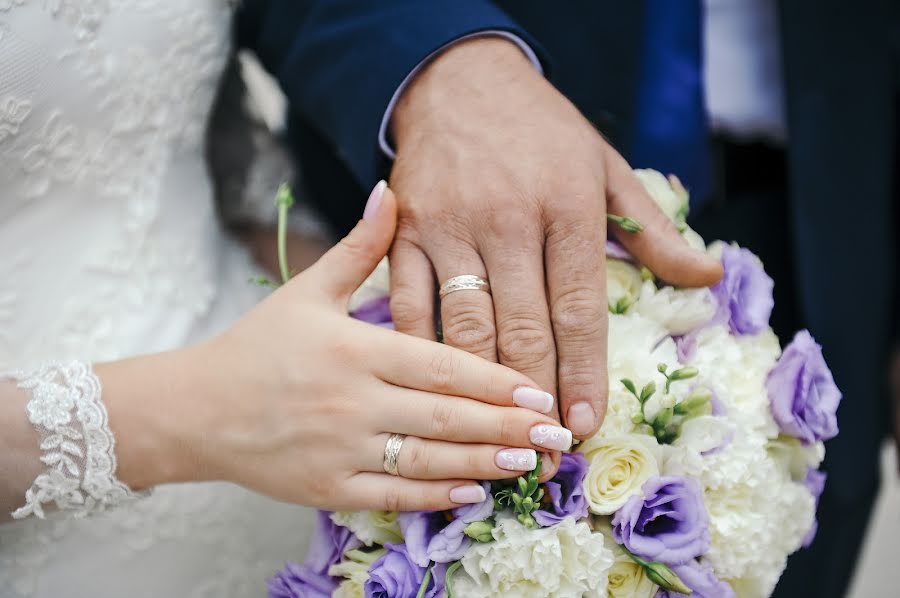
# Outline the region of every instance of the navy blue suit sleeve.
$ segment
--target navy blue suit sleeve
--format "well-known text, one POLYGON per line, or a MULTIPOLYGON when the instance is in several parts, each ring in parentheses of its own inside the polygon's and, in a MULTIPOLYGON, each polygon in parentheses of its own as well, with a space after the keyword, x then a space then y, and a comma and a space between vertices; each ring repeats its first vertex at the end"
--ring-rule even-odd
POLYGON ((238 44, 255 52, 266 69, 277 78, 292 107, 333 146, 334 153, 348 166, 362 187, 370 187, 381 177, 385 159, 378 145, 379 124, 392 96, 407 74, 432 52, 459 37, 484 30, 502 30, 517 34, 541 55, 541 51, 533 39, 502 10, 486 0, 244 0, 237 13, 236 32, 238 44))

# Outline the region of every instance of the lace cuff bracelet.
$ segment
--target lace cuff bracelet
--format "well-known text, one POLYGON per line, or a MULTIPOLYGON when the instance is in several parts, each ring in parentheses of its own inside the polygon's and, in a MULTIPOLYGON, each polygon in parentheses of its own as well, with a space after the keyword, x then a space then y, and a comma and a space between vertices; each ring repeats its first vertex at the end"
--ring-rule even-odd
POLYGON ((128 486, 116 479, 115 439, 109 427, 107 411, 101 399, 101 384, 89 364, 79 362, 49 363, 29 372, 17 371, 3 375, 16 381, 18 387, 31 393, 26 409, 29 420, 41 435, 41 460, 48 468, 38 476, 27 491, 25 504, 11 514, 14 519, 22 519, 32 515, 44 519, 44 505, 53 502, 59 510, 68 511, 73 517, 83 517, 109 508, 142 495, 131 491, 128 486))

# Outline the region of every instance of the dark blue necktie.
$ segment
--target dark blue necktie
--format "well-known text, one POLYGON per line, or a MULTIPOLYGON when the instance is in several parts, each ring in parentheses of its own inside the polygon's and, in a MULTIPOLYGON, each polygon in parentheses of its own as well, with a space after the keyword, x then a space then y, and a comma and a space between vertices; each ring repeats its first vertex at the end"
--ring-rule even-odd
POLYGON ((642 49, 641 73, 632 146, 631 164, 635 167, 651 168, 678 176, 690 192, 692 207, 696 207, 708 199, 712 189, 712 166, 705 106, 702 72, 702 0, 645 0, 645 13, 642 49))

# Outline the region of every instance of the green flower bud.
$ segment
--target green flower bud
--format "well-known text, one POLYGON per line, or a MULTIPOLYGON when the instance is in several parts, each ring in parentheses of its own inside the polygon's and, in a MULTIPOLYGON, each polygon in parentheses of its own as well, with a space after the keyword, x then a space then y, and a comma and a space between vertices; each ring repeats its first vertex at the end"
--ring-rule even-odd
POLYGON ((492 531, 495 525, 491 518, 483 521, 474 522, 468 525, 464 529, 464 534, 477 542, 484 543, 493 541, 492 531))
POLYGON ((703 415, 711 412, 710 404, 712 396, 712 392, 705 388, 698 388, 686 397, 684 401, 675 407, 676 414, 692 416, 703 415))
POLYGON ((649 580, 662 588, 662 589, 688 595, 692 594, 692 590, 684 584, 680 578, 670 568, 663 564, 658 562, 643 562, 642 564, 649 580))
POLYGON ((637 412, 632 415, 631 419, 632 423, 636 424, 640 424, 644 422, 644 420, 643 415, 639 412, 637 412))
POLYGON ((659 429, 663 429, 671 422, 674 412, 674 408, 666 408, 661 410, 655 419, 653 424, 655 428, 659 429))
POLYGON ((663 363, 659 363, 657 367, 657 370, 661 373, 665 374, 667 370, 667 364, 663 363))
POLYGON ((690 366, 685 366, 671 373, 669 377, 672 381, 679 380, 683 380, 695 377, 699 374, 699 370, 697 368, 690 366))

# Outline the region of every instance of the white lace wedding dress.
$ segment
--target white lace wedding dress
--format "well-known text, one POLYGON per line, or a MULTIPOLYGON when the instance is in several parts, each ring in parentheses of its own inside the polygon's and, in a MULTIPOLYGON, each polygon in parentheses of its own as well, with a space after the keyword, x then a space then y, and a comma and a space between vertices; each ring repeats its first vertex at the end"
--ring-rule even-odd
MULTIPOLYGON (((231 6, 226 0, 0 0, 0 370, 68 359, 97 362, 181 346, 221 330, 261 297, 262 291, 246 283, 254 268, 245 253, 224 234, 216 218, 203 158, 204 126, 229 49, 231 6)), ((33 518, 0 525, 0 597, 217 597, 265 595, 264 580, 288 558, 301 559, 313 517, 308 510, 274 502, 229 484, 162 486, 150 497, 84 520, 59 515, 46 521, 33 518)))

